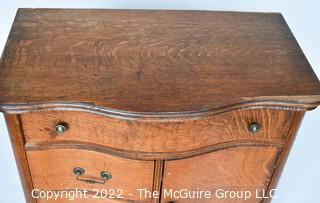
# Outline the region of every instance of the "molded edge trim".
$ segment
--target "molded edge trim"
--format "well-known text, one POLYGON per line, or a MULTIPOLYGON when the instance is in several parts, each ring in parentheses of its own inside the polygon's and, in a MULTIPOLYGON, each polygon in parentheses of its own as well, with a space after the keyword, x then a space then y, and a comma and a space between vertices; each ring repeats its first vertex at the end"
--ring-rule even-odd
POLYGON ((197 111, 168 112, 139 112, 125 111, 107 108, 90 103, 64 102, 33 103, 5 104, 0 104, 0 111, 1 111, 7 114, 19 114, 36 112, 53 111, 77 111, 91 113, 113 118, 129 120, 142 120, 159 121, 195 119, 198 119, 202 117, 206 117, 217 114, 222 113, 229 111, 241 109, 252 109, 265 108, 283 110, 302 111, 306 111, 311 110, 317 107, 320 103, 320 102, 312 103, 299 103, 291 101, 263 100, 254 100, 250 101, 246 101, 216 108, 210 109, 205 109, 197 111))
POLYGON ((28 143, 25 145, 26 151, 34 151, 56 149, 76 149, 92 151, 108 154, 115 156, 129 159, 150 161, 159 160, 172 160, 183 159, 205 154, 217 151, 224 150, 232 148, 253 147, 275 147, 279 149, 283 147, 282 143, 263 141, 250 141, 234 141, 224 142, 204 147, 199 149, 195 149, 186 151, 168 152, 154 152, 132 151, 124 150, 112 148, 96 144, 76 141, 55 141, 32 143, 28 143))

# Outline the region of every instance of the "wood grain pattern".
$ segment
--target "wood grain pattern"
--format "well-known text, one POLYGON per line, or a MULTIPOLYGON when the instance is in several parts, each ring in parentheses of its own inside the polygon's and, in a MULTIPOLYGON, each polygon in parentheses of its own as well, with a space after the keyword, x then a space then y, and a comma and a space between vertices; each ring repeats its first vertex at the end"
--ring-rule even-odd
MULTIPOLYGON (((276 167, 271 180, 268 186, 268 190, 267 195, 269 191, 276 188, 278 182, 285 164, 297 134, 297 132, 303 119, 304 113, 306 112, 295 112, 295 115, 290 127, 288 130, 288 137, 284 146, 282 150, 275 166, 276 167)), ((271 198, 263 200, 263 203, 269 203, 273 200, 271 198)))
POLYGON ((219 199, 214 196, 217 189, 232 190, 246 190, 251 191, 254 195, 256 189, 262 190, 267 188, 270 179, 274 169, 274 164, 277 158, 279 152, 278 148, 270 147, 264 147, 262 148, 256 147, 250 148, 235 148, 212 153, 187 159, 172 161, 167 161, 165 164, 163 182, 163 189, 178 191, 182 189, 187 189, 195 191, 200 190, 207 190, 211 191, 213 195, 211 199, 201 198, 203 199, 177 199, 168 197, 164 197, 165 203, 170 201, 179 203, 182 202, 230 202, 260 202, 261 200, 255 198, 255 196, 245 201, 243 199, 229 198, 219 199))
POLYGON ((5 118, 12 146, 16 161, 18 171, 19 171, 20 178, 23 188, 26 201, 26 202, 31 203, 36 203, 36 200, 32 198, 31 193, 34 187, 33 186, 32 178, 30 172, 29 165, 24 147, 24 140, 22 128, 19 115, 11 115, 5 114, 5 118))
POLYGON ((53 103, 69 108, 75 103, 83 107, 91 106, 93 111, 99 108, 110 109, 132 113, 141 112, 171 116, 178 112, 195 112, 208 111, 255 102, 313 108, 320 102, 320 84, 284 20, 280 14, 268 13, 207 12, 193 11, 151 11, 49 9, 19 9, 2 56, 3 60, 0 69, 0 110, 5 111, 17 109, 31 108, 35 105, 53 103))
MULTIPOLYGON (((90 190, 96 189, 123 188, 125 198, 121 202, 212 202, 204 199, 198 200, 167 198, 140 200, 137 188, 146 188, 151 191, 162 191, 166 189, 207 189, 214 192, 217 188, 247 190, 264 189, 269 190, 275 186, 292 144, 304 111, 312 109, 320 104, 320 83, 287 25, 281 14, 269 13, 214 12, 204 11, 164 11, 81 9, 19 9, 15 19, 0 61, 0 111, 4 112, 28 203, 37 202, 29 196, 33 187, 46 190, 85 188, 90 190), (101 171, 108 170, 114 177, 103 185, 78 181, 72 171, 75 166, 86 168, 85 177, 99 180, 101 171), (52 129, 60 122, 67 122, 69 130, 59 137, 52 129), (259 123, 262 127, 258 133, 249 133, 248 128, 251 123, 259 123)), ((217 202, 243 202, 243 200, 221 199, 217 202)), ((107 199, 94 202, 119 202, 107 199)), ((262 202, 254 198, 245 202, 262 202)), ((92 202, 91 200, 78 200, 77 202, 92 202)), ((67 201, 60 198, 59 203, 67 201)))
POLYGON ((155 163, 154 174, 153 187, 153 191, 154 191, 158 192, 159 196, 157 199, 156 197, 154 203, 159 203, 161 200, 161 190, 163 178, 164 162, 163 160, 156 160, 155 163))
POLYGON ((290 126, 290 122, 293 118, 294 112, 290 111, 263 109, 251 109, 249 110, 239 110, 225 113, 201 119, 193 120, 171 122, 150 122, 123 120, 109 118, 93 114, 70 111, 60 111, 23 114, 21 116, 27 146, 29 147, 43 143, 59 145, 59 140, 61 144, 65 141, 76 144, 77 142, 90 143, 110 148, 116 150, 135 152, 155 152, 159 153, 180 152, 184 152, 209 147, 216 144, 229 143, 240 141, 264 142, 281 144, 285 141, 287 130, 290 126), (69 128, 65 134, 61 135, 57 135, 54 131, 55 124, 62 122, 68 123, 69 128), (262 127, 260 131, 254 134, 247 130, 251 123, 259 123, 262 127))
POLYGON ((152 161, 155 160, 172 160, 188 158, 212 152, 222 150, 238 147, 251 147, 253 146, 262 147, 266 146, 281 147, 284 145, 280 143, 273 143, 262 141, 241 141, 222 143, 217 144, 207 147, 199 149, 187 151, 175 152, 141 152, 133 151, 117 150, 105 147, 100 145, 96 145, 91 143, 78 142, 70 141, 60 141, 58 142, 50 142, 31 144, 26 144, 25 147, 27 151, 37 150, 38 151, 42 150, 55 149, 77 149, 95 151, 100 153, 104 153, 112 155, 129 159, 152 161))
POLYGON ((145 201, 139 197, 138 188, 145 188, 152 192, 153 181, 154 165, 154 161, 138 161, 125 159, 104 154, 85 150, 63 149, 64 150, 55 149, 57 150, 33 151, 28 151, 27 155, 33 181, 34 187, 43 190, 65 190, 66 188, 71 189, 86 189, 92 192, 95 189, 123 189, 123 198, 130 200, 134 200, 145 201), (82 167, 85 171, 84 178, 99 180, 100 179, 100 172, 106 170, 112 174, 112 179, 108 180, 105 184, 94 184, 76 180, 76 177, 73 173, 73 167, 82 167))

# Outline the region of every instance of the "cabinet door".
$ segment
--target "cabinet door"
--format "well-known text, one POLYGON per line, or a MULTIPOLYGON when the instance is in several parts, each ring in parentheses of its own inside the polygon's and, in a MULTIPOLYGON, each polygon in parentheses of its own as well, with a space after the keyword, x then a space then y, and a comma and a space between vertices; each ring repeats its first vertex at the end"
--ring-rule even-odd
POLYGON ((163 202, 239 202, 258 202, 262 200, 255 197, 256 195, 261 196, 264 190, 266 190, 274 169, 274 164, 278 156, 279 151, 277 147, 238 147, 226 149, 190 158, 165 162, 162 196, 163 202), (196 198, 192 198, 196 191, 199 196, 196 198), (250 194, 251 196, 246 200, 243 199, 250 194), (205 192, 201 192, 206 190, 207 197, 205 197, 205 192))
MULTIPOLYGON (((30 167, 34 188, 40 191, 54 191, 79 190, 86 190, 88 195, 88 200, 85 196, 78 195, 75 202, 108 202, 116 202, 115 198, 119 197, 121 201, 128 201, 149 202, 153 201, 151 198, 141 198, 137 189, 144 188, 149 191, 152 191, 153 183, 154 161, 144 161, 127 159, 113 156, 107 154, 94 151, 79 149, 49 149, 47 150, 33 150, 27 151, 28 162, 30 167), (109 175, 105 180, 101 175, 104 173, 109 175)), ((57 202, 65 202, 66 192, 57 202)))

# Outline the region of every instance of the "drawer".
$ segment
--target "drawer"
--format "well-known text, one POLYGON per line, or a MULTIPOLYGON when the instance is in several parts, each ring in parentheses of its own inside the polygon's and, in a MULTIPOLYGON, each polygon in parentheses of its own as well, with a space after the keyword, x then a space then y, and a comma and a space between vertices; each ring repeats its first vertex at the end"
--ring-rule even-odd
POLYGON ((122 193, 123 200, 139 200, 139 202, 144 200, 140 198, 138 189, 146 188, 147 190, 152 191, 153 181, 154 165, 154 161, 140 161, 116 157, 99 152, 76 149, 51 149, 38 151, 30 150, 27 151, 27 156, 34 188, 42 190, 76 190, 86 190, 91 194, 95 194, 99 191, 103 192, 103 198, 108 191, 111 195, 112 189, 118 189, 117 194, 122 193), (105 176, 105 179, 100 176, 103 171, 105 176))
MULTIPOLYGON (((201 203, 222 202, 228 203, 232 202, 241 202, 256 203, 261 202, 261 199, 256 199, 256 188, 260 196, 263 189, 266 190, 274 169, 274 165, 278 157, 279 149, 275 147, 238 147, 218 151, 195 157, 179 160, 167 161, 165 164, 163 180, 163 196, 164 202, 175 202, 180 203, 197 202, 201 203), (170 190, 175 191, 186 190, 190 192, 192 198, 192 192, 197 191, 211 191, 211 198, 205 198, 204 196, 192 199, 188 198, 184 199, 177 196, 171 196, 170 190), (240 191, 237 199, 232 196, 225 195, 224 191, 240 191), (249 191, 253 195, 245 201, 241 195, 241 191, 249 191), (225 198, 219 198, 223 196, 225 198)), ((182 195, 187 192, 183 191, 182 195)))
POLYGON ((74 142, 102 146, 117 150, 145 152, 180 152, 199 149, 218 144, 242 141, 243 142, 262 142, 283 144, 291 122, 293 118, 294 112, 282 110, 264 109, 249 109, 247 110, 236 110, 209 116, 199 119, 188 119, 152 121, 118 119, 90 113, 71 111, 57 111, 41 112, 22 114, 21 118, 25 136, 26 143, 29 147, 52 142, 59 143, 70 143, 74 142), (55 127, 59 124, 65 125, 67 129, 62 135, 55 132, 55 127), (249 130, 250 125, 256 123, 260 125, 260 130, 254 133, 249 130))

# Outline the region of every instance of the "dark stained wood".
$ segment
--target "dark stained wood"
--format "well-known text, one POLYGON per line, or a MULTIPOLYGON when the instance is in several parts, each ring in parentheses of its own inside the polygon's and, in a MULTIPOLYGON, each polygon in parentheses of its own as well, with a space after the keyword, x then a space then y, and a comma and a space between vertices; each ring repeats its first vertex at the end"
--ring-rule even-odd
MULTIPOLYGON (((291 126, 288 131, 288 137, 286 142, 275 165, 275 170, 273 174, 272 178, 269 184, 267 194, 269 194, 272 189, 276 189, 277 184, 281 175, 283 169, 287 159, 292 146, 296 137, 297 132, 303 119, 304 113, 305 112, 295 112, 295 116, 293 122, 292 120, 291 126)), ((263 203, 267 203, 271 202, 272 199, 264 199, 263 203)))
POLYGON ((163 195, 165 202, 173 201, 178 203, 183 202, 229 202, 261 202, 261 199, 255 198, 256 189, 262 190, 267 188, 270 179, 273 171, 275 162, 279 152, 278 148, 270 147, 258 148, 260 147, 253 147, 251 148, 233 148, 187 159, 168 161, 165 164, 163 182, 163 190, 168 190, 178 191, 182 189, 187 189, 192 191, 203 190, 211 191, 213 195, 211 199, 207 199, 203 198, 199 199, 178 199, 166 197, 164 191, 163 191, 163 195), (251 191, 254 196, 246 201, 244 199, 236 198, 235 199, 229 198, 220 199, 215 197, 215 191, 219 189, 229 190, 246 190, 251 191))
POLYGON ((23 132, 21 128, 20 120, 19 115, 11 115, 5 114, 5 118, 10 138, 13 150, 16 160, 17 168, 19 172, 21 181, 23 188, 26 201, 26 202, 30 203, 34 203, 37 201, 36 200, 32 198, 31 193, 33 189, 33 184, 32 179, 30 173, 29 165, 24 148, 24 141, 23 132))
POLYGON ((76 103, 83 108, 89 108, 93 111, 100 109, 113 109, 117 111, 148 113, 156 115, 160 112, 169 116, 178 112, 191 112, 213 111, 231 106, 261 103, 271 105, 293 106, 304 108, 313 108, 320 103, 320 84, 280 13, 255 13, 192 11, 89 10, 59 9, 19 9, 2 56, 3 60, 0 71, 0 110, 5 111, 38 108, 40 104, 46 104, 48 109, 54 102, 64 108, 70 108, 76 103))
POLYGON ((57 145, 65 143, 68 140, 69 144, 81 142, 87 144, 93 144, 110 148, 116 150, 123 150, 133 152, 155 152, 160 153, 185 152, 204 148, 223 143, 235 144, 240 143, 245 141, 260 142, 283 144, 286 138, 287 132, 293 118, 294 112, 282 110, 262 109, 250 109, 246 110, 237 110, 195 120, 152 122, 113 119, 93 114, 71 111, 60 111, 23 114, 21 116, 27 147, 31 147, 37 145, 45 143, 48 145, 53 144, 57 145), (62 135, 56 134, 54 130, 55 125, 62 123, 67 123, 69 129, 62 135), (251 133, 248 129, 251 123, 257 123, 261 125, 261 130, 256 133, 251 133))
MULTIPOLYGON (((19 9, 14 22, 0 62, 0 111, 4 112, 28 203, 36 202, 30 196, 32 187, 49 190, 84 188, 124 188, 125 198, 121 202, 207 202, 211 200, 169 199, 139 199, 137 188, 143 188, 159 192, 166 188, 179 189, 208 189, 212 191, 219 188, 245 190, 265 189, 269 190, 275 187, 305 111, 313 109, 320 104, 320 84, 281 14, 273 13, 212 12, 206 11, 167 11, 67 9, 19 9), (114 177, 104 185, 78 181, 72 171, 77 165, 86 169, 85 178, 98 181, 101 170, 108 170, 114 177), (55 125, 62 122, 68 124, 67 133, 58 136, 53 130, 55 125), (263 127, 255 134, 248 131, 250 123, 258 123, 263 127)), ((220 202, 244 202, 236 199, 225 199, 220 202)), ((100 200, 95 202, 119 202, 112 200, 100 200)), ((260 200, 252 199, 245 202, 260 202, 260 200)), ((90 199, 76 202, 92 202, 90 199)))
POLYGON ((31 171, 34 187, 43 190, 65 190, 65 188, 72 189, 86 189, 93 192, 94 189, 122 189, 124 199, 142 201, 145 199, 140 199, 139 192, 136 190, 143 187, 152 192, 153 183, 154 163, 153 161, 142 161, 130 160, 90 151, 69 149, 54 149, 56 150, 36 151, 28 151, 27 155, 31 171), (101 181, 100 172, 103 171, 109 171, 113 177, 104 184, 90 183, 79 181, 73 173, 73 167, 80 167, 86 170, 83 178, 92 180, 101 181))

